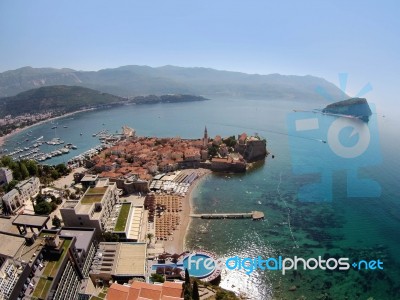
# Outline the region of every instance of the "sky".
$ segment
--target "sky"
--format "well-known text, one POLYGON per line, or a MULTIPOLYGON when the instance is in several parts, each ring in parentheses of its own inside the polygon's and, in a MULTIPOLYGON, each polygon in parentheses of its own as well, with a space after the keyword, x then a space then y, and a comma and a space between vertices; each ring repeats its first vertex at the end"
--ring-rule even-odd
POLYGON ((25 66, 40 67, 71 68, 79 70, 96 70, 127 65, 202 67, 262 74, 275 73, 297 75, 312 75, 324 78, 339 86, 338 73, 348 73, 347 93, 353 97, 368 82, 374 89, 365 96, 379 105, 392 108, 397 106, 397 91, 400 81, 398 74, 400 67, 400 1, 366 1, 280 0, 229 1, 221 0, 184 1, 177 0, 115 1, 87 0, 83 1, 47 0, 28 1, 12 0, 0 0, 0 72, 25 66))

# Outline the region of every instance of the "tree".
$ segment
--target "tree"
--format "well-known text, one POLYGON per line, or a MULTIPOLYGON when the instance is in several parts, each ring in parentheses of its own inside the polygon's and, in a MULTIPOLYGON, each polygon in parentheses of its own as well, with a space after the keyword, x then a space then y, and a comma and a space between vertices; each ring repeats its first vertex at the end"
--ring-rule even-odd
POLYGON ((61 227, 61 220, 55 215, 52 220, 52 225, 57 228, 61 227))
POLYGON ((42 201, 42 202, 36 204, 34 210, 36 214, 41 215, 47 215, 51 213, 52 209, 51 205, 46 201, 42 201))
POLYGON ((146 236, 149 241, 149 245, 150 244, 152 239, 154 236, 152 233, 147 233, 147 235, 146 236))
POLYGON ((50 171, 51 178, 55 180, 59 178, 60 176, 59 172, 55 169, 54 169, 50 171))
POLYGON ((184 292, 184 300, 192 300, 192 290, 191 286, 190 277, 189 273, 187 269, 185 269, 185 282, 183 286, 184 292))
POLYGON ((104 240, 104 241, 109 242, 119 242, 119 236, 116 234, 114 234, 110 232, 103 231, 102 235, 104 240))
POLYGON ((200 300, 199 292, 198 287, 197 281, 194 281, 192 295, 193 300, 200 300))
POLYGON ((154 273, 155 274, 151 274, 151 278, 150 276, 152 282, 158 282, 162 283, 165 282, 165 279, 163 275, 154 273))
POLYGON ((61 197, 57 197, 55 201, 56 204, 58 205, 62 204, 63 201, 61 197))
POLYGON ((63 175, 67 175, 69 174, 69 170, 66 166, 65 164, 57 164, 55 168, 59 174, 63 175))
POLYGON ((18 183, 18 181, 14 179, 12 180, 11 180, 5 188, 4 188, 6 192, 8 192, 15 188, 15 187, 18 183))
POLYGON ((222 141, 226 144, 227 147, 233 147, 235 146, 237 142, 235 138, 235 136, 231 136, 227 138, 222 141))
POLYGON ((25 164, 30 176, 38 176, 38 172, 39 174, 37 163, 33 160, 27 160, 25 163, 25 164))
POLYGON ((23 180, 29 177, 29 173, 27 168, 24 162, 20 162, 19 165, 20 170, 21 174, 21 179, 23 179, 23 180))

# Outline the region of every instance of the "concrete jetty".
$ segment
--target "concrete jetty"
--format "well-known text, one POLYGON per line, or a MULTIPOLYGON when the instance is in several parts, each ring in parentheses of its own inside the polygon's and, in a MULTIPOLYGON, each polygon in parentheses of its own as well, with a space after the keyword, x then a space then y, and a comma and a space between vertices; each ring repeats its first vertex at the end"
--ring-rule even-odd
POLYGON ((251 218, 254 220, 259 220, 264 219, 264 213, 259 211, 253 211, 249 213, 216 213, 196 214, 190 214, 190 217, 196 218, 209 219, 240 219, 251 218))

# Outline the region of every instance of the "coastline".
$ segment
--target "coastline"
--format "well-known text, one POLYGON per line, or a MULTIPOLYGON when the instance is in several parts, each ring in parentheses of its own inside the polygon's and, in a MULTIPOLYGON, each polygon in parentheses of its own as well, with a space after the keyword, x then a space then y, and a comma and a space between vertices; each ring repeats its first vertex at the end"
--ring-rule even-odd
POLYGON ((206 169, 195 169, 199 177, 191 184, 184 198, 183 203, 183 209, 180 215, 181 217, 181 223, 177 230, 174 231, 173 237, 173 241, 165 241, 164 244, 165 251, 169 253, 181 253, 187 249, 185 249, 187 234, 190 226, 191 220, 190 214, 193 212, 193 191, 198 187, 199 183, 203 181, 213 171, 206 169))
POLYGON ((42 120, 38 122, 28 126, 22 128, 18 128, 14 130, 10 133, 6 135, 0 137, 0 147, 2 147, 7 140, 13 136, 20 132, 38 125, 44 124, 44 123, 58 119, 65 117, 66 117, 79 113, 88 111, 95 110, 95 108, 88 108, 90 109, 85 109, 73 112, 68 113, 58 116, 54 117, 44 120, 42 120))

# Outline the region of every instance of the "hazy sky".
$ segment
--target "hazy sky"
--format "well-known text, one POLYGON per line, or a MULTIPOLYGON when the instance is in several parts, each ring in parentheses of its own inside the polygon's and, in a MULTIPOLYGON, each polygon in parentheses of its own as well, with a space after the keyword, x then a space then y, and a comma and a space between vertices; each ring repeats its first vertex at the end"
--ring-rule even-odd
POLYGON ((321 76, 338 85, 337 73, 349 72, 348 93, 354 96, 364 84, 370 82, 374 89, 366 96, 377 104, 394 106, 397 102, 397 88, 400 82, 400 1, 307 1, 265 1, 225 1, 221 0, 183 1, 172 0, 114 1, 41 1, 0 0, 0 71, 19 68, 27 65, 35 67, 67 67, 80 70, 95 70, 131 64, 158 66, 166 65, 210 67, 220 69, 265 74, 273 73, 321 76))

